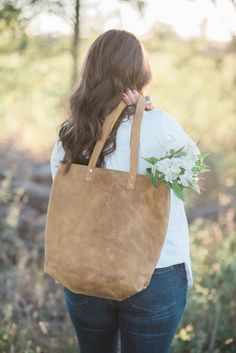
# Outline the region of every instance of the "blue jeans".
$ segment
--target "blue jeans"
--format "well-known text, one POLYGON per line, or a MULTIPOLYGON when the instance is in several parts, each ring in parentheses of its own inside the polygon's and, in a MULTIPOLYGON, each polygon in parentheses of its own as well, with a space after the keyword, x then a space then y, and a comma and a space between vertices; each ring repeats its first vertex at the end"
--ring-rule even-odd
POLYGON ((118 353, 118 342, 120 342, 121 353, 165 353, 169 352, 171 344, 183 314, 186 303, 187 293, 187 277, 184 263, 161 268, 156 268, 149 283, 148 287, 126 299, 122 301, 96 297, 82 294, 76 294, 64 287, 64 298, 66 306, 77 336, 80 353, 118 353))

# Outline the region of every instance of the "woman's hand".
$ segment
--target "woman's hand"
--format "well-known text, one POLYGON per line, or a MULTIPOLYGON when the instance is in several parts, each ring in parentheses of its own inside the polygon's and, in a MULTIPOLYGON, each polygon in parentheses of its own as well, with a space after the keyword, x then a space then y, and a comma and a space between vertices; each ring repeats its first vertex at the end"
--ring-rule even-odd
MULTIPOLYGON (((132 90, 128 88, 127 88, 123 94, 123 98, 124 102, 128 105, 134 105, 137 103, 139 95, 139 92, 136 90, 132 90)), ((145 110, 152 110, 154 109, 154 105, 153 107, 151 96, 145 96, 146 103, 145 110)))

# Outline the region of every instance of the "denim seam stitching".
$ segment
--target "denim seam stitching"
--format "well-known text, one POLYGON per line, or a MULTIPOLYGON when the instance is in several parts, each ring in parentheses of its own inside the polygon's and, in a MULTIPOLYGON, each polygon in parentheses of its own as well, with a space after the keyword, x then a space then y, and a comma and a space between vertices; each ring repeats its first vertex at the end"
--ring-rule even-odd
MULTIPOLYGON (((146 312, 152 313, 154 314, 159 313, 168 308, 176 304, 176 297, 174 297, 172 302, 167 305, 164 306, 159 309, 155 310, 156 309, 151 310, 151 309, 141 307, 132 302, 132 298, 128 298, 128 300, 132 307, 136 308, 143 311, 143 312, 147 311, 146 312)), ((152 292, 148 295, 154 296, 154 293, 152 292)))

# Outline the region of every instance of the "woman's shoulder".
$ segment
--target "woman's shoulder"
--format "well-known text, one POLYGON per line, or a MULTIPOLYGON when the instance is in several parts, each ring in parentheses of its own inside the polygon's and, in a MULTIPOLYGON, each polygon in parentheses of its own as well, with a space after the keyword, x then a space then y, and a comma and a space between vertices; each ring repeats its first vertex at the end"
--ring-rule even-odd
POLYGON ((52 146, 51 158, 55 158, 54 157, 62 159, 64 156, 65 151, 64 150, 61 139, 60 140, 59 133, 58 134, 57 132, 56 137, 54 141, 53 148, 52 146))
POLYGON ((172 132, 181 133, 183 132, 183 129, 181 125, 177 120, 172 113, 162 108, 156 108, 152 110, 144 112, 144 121, 150 129, 150 125, 155 130, 162 132, 162 133, 172 131, 172 132))
POLYGON ((152 120, 155 122, 161 122, 165 124, 173 124, 178 123, 176 119, 173 114, 166 110, 162 108, 156 108, 150 111, 144 111, 144 116, 151 120, 152 120))
POLYGON ((145 111, 145 118, 144 120, 146 124, 146 131, 152 131, 158 141, 159 140, 165 142, 171 139, 175 139, 177 143, 181 145, 185 144, 189 142, 193 142, 188 134, 183 127, 174 116, 173 114, 168 111, 164 109, 158 109, 160 108, 149 111, 145 111))

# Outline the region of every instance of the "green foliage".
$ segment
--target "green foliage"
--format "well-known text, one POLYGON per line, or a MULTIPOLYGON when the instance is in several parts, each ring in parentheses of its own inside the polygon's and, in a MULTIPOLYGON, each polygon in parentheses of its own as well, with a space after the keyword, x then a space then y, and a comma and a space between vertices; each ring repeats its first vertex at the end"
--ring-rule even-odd
POLYGON ((172 188, 176 196, 178 197, 183 201, 185 201, 185 196, 183 190, 185 189, 179 184, 178 183, 175 179, 175 181, 173 181, 172 186, 172 188))
POLYGON ((27 27, 32 19, 36 16, 42 12, 46 13, 53 13, 66 19, 69 20, 66 16, 65 6, 65 2, 60 0, 53 0, 49 1, 45 0, 2 0, 0 3, 0 33, 1 37, 0 46, 0 53, 11 53, 15 51, 20 53, 24 52, 27 48, 29 44, 30 39, 27 35, 27 27))
POLYGON ((17 7, 16 4, 11 1, 3 1, 0 6, 0 30, 1 34, 7 28, 14 30, 18 23, 19 23, 19 19, 21 12, 20 8, 17 7))
MULTIPOLYGON (((200 187, 198 183, 198 179, 201 179, 200 174, 210 170, 204 162, 205 157, 210 153, 203 153, 205 154, 200 153, 197 160, 195 162, 195 166, 191 169, 194 175, 191 184, 189 181, 187 187, 183 186, 181 182, 179 184, 179 176, 171 182, 166 180, 165 173, 161 172, 157 167, 152 173, 152 168, 146 168, 146 174, 149 175, 153 186, 157 187, 159 181, 163 182, 169 187, 173 190, 174 194, 183 201, 186 200, 184 192, 185 189, 192 189, 200 194, 200 187)), ((165 159, 180 158, 187 155, 186 151, 184 149, 185 146, 183 146, 177 150, 173 149, 166 151, 165 155, 159 158, 153 157, 140 157, 153 165, 154 165, 158 162, 165 159)), ((185 169, 181 167, 180 170, 180 175, 184 174, 185 169)))
POLYGON ((148 158, 140 157, 142 158, 150 163, 154 165, 159 159, 155 157, 146 157, 148 158))
POLYGON ((20 52, 26 48, 27 42, 27 38, 25 34, 26 21, 22 15, 22 9, 18 5, 16 0, 16 2, 5 0, 0 4, 0 33, 1 37, 0 46, 0 52, 5 52, 3 53, 10 52, 16 50, 20 52))
POLYGON ((234 255, 236 248, 235 225, 233 217, 234 209, 229 209, 226 214, 221 214, 216 222, 205 220, 201 218, 197 219, 190 227, 190 233, 194 286, 189 290, 187 303, 181 326, 177 332, 171 353, 197 353, 201 352, 214 353, 233 353, 236 349, 236 337, 235 333, 236 319, 235 315, 236 305, 236 260, 234 255))
POLYGON ((0 221, 0 232, 1 236, 0 243, 0 295, 1 299, 0 308, 0 352, 35 353, 51 352, 56 353, 75 353, 76 349, 76 339, 74 335, 64 307, 62 287, 57 285, 48 277, 43 274, 43 236, 42 232, 32 233, 30 236, 23 232, 18 225, 20 215, 25 205, 26 200, 23 196, 22 189, 13 188, 11 184, 12 172, 8 170, 1 175, 0 192, 0 201, 1 205, 5 205, 7 211, 0 221))

